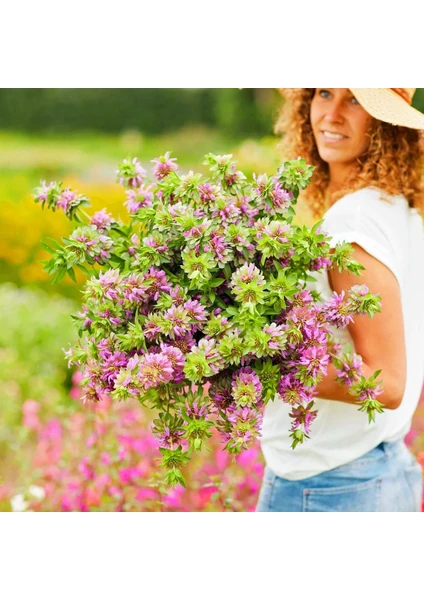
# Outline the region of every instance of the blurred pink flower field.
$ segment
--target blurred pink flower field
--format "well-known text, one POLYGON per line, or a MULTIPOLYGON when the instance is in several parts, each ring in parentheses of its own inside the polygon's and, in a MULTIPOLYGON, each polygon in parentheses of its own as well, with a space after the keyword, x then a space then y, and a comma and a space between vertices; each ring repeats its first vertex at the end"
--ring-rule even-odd
MULTIPOLYGON (((22 425, 28 436, 27 443, 32 449, 30 461, 17 458, 26 467, 25 486, 16 486, 13 481, 5 481, 0 487, 0 505, 5 510, 24 511, 175 511, 182 512, 205 511, 254 511, 261 483, 264 465, 259 444, 233 459, 221 449, 222 442, 215 434, 208 442, 209 449, 193 459, 184 472, 187 488, 178 485, 169 489, 164 483, 158 461, 160 457, 155 437, 150 432, 150 419, 145 410, 133 403, 120 403, 117 408, 106 395, 100 403, 82 404, 77 384, 81 376, 76 372, 73 377, 74 386, 70 392, 76 407, 66 418, 41 418, 41 404, 31 399, 24 403, 22 413, 22 425)), ((424 468, 424 403, 422 398, 406 441, 424 468)))
MULTIPOLYGON (((163 474, 158 464, 161 455, 157 449, 157 440, 150 432, 150 422, 145 410, 133 403, 113 404, 107 395, 98 403, 82 405, 79 388, 73 387, 70 394, 75 401, 75 410, 65 418, 51 418, 43 420, 40 415, 41 405, 32 399, 23 404, 22 424, 28 435, 27 444, 32 444, 33 448, 26 475, 27 485, 17 488, 7 480, 0 488, 0 502, 10 502, 12 510, 55 511, 254 511, 263 472, 263 462, 258 444, 233 459, 221 449, 222 441, 215 435, 207 442, 208 449, 192 460, 184 472, 187 488, 178 485, 171 489, 162 482, 163 474)), ((74 377, 75 385, 80 377, 77 372, 74 377)))

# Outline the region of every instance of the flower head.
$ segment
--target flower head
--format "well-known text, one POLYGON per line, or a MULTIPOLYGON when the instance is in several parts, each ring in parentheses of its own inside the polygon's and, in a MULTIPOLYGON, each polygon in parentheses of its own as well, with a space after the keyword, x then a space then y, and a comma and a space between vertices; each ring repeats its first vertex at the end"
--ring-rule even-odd
POLYGON ((153 173, 156 178, 160 181, 162 180, 173 171, 177 171, 178 167, 177 163, 175 158, 170 158, 170 152, 166 152, 164 156, 160 156, 159 158, 156 158, 151 161, 154 165, 153 173))

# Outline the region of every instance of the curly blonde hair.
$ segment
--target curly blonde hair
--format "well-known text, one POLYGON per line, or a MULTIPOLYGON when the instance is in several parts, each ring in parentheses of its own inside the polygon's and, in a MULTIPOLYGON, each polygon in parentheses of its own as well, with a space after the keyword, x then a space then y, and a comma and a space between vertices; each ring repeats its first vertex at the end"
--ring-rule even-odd
POLYGON ((330 195, 328 191, 329 179, 328 164, 320 158, 313 134, 310 118, 310 108, 315 89, 310 88, 280 90, 285 99, 277 118, 274 129, 275 134, 283 136, 279 148, 287 160, 299 157, 304 158, 307 163, 316 166, 311 183, 301 195, 301 199, 315 218, 321 218, 327 209, 345 194, 366 187, 372 186, 381 189, 383 199, 390 200, 384 193, 390 195, 404 195, 410 206, 416 209, 424 218, 424 191, 423 178, 424 156, 424 132, 400 126, 395 126, 373 118, 370 136, 370 143, 366 154, 357 159, 357 170, 345 183, 344 188, 330 195))

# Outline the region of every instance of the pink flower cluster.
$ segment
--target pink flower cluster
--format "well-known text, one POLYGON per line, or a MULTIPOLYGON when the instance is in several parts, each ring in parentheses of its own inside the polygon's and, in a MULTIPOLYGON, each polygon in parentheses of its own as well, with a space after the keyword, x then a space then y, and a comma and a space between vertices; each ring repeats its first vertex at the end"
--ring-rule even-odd
MULTIPOLYGON (((35 400, 27 400, 23 406, 23 425, 34 445, 30 471, 31 485, 44 491, 41 497, 28 497, 28 509, 37 511, 254 511, 263 473, 263 464, 258 444, 233 459, 223 449, 217 433, 207 442, 211 451, 196 456, 186 468, 185 477, 187 487, 177 486, 171 489, 163 483, 157 461, 160 455, 157 449, 157 440, 150 431, 149 415, 143 408, 123 404, 111 406, 112 400, 106 395, 101 402, 82 406, 80 388, 74 387, 70 395, 75 401, 75 408, 60 421, 56 418, 42 418, 43 407, 35 400)), ((9 484, 1 486, 0 492, 11 497, 16 490, 9 484)), ((75 387, 82 376, 77 372, 74 377, 75 387)))

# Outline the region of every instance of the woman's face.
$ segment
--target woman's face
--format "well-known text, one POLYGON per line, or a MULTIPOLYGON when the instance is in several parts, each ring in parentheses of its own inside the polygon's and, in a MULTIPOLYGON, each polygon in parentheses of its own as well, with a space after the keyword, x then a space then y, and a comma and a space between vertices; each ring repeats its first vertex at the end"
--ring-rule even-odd
POLYGON ((312 128, 320 157, 331 166, 338 164, 348 165, 352 163, 368 149, 370 139, 368 134, 372 120, 371 116, 366 112, 347 88, 317 88, 315 92, 311 103, 310 116, 312 128))

